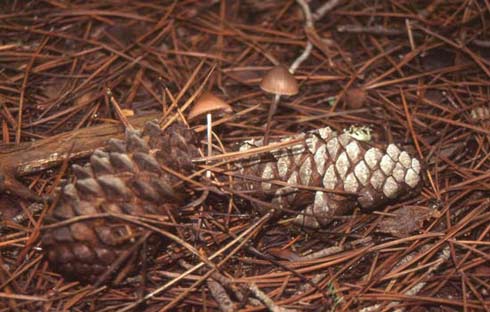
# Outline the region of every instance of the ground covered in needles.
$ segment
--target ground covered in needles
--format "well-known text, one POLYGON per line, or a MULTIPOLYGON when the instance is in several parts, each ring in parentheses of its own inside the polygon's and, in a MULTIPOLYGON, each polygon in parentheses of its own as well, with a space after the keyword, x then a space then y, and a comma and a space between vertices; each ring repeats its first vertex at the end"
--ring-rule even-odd
MULTIPOLYGON (((487 0, 423 1, 262 0, 112 1, 5 0, 0 2, 0 202, 0 311, 204 311, 490 311, 490 204, 489 200, 490 78, 490 5, 487 0), (72 164, 84 164, 86 157, 111 137, 124 137, 124 125, 138 127, 155 118, 166 128, 174 122, 188 123, 187 116, 194 100, 204 92, 211 92, 229 104, 234 111, 214 118, 214 158, 194 159, 199 171, 179 178, 191 191, 192 202, 182 203, 178 221, 152 215, 128 215, 125 220, 169 233, 163 243, 149 252, 151 242, 138 238, 140 245, 129 252, 121 274, 110 282, 83 283, 59 274, 48 262, 40 238, 47 227, 45 219, 55 202, 58 187, 73 177, 72 164), (262 78, 274 65, 284 65, 298 80, 298 94, 281 97, 268 129, 272 138, 328 127, 342 133, 344 128, 368 136, 374 142, 396 143, 421 160, 423 185, 421 191, 372 211, 356 209, 349 215, 335 218, 328 226, 315 230, 295 226, 290 215, 272 218, 257 212, 249 200, 234 188, 234 175, 226 175, 243 140, 263 137, 274 96, 258 87, 262 78)), ((206 153, 205 120, 188 121, 202 143, 202 153, 206 153)))

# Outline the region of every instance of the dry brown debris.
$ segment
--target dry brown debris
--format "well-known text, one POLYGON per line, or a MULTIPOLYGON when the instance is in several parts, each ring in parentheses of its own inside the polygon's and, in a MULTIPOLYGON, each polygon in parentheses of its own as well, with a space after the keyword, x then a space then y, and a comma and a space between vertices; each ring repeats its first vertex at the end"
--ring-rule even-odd
POLYGON ((439 217, 437 212, 432 211, 429 207, 405 206, 390 212, 390 214, 381 220, 381 221, 377 226, 379 232, 388 233, 399 238, 407 237, 411 234, 419 231, 423 229, 424 222, 428 221, 432 217, 439 217))
MULTIPOLYGON (((489 244, 490 132, 487 121, 471 119, 475 108, 488 106, 490 91, 489 8, 488 1, 392 1, 384 0, 352 1, 236 1, 198 0, 112 1, 0 0, 0 169, 0 187, 9 186, 10 193, 2 193, 0 233, 0 311, 108 311, 215 310, 234 308, 238 310, 318 310, 359 311, 392 310, 490 310, 489 244), (46 229, 45 218, 54 202, 35 208, 30 199, 55 198, 55 189, 74 173, 58 153, 55 158, 56 167, 19 174, 12 166, 15 160, 4 158, 12 149, 38 146, 35 142, 98 125, 113 125, 121 122, 107 88, 121 110, 131 110, 137 116, 158 112, 161 126, 167 128, 176 121, 183 122, 194 99, 208 89, 233 105, 235 113, 213 121, 213 158, 196 161, 197 171, 191 176, 179 176, 179 183, 193 184, 193 201, 181 207, 181 220, 170 227, 167 248, 158 250, 154 261, 143 252, 130 255, 141 260, 140 273, 116 285, 96 287, 66 280, 49 266, 38 241, 46 229), (257 86, 264 73, 276 64, 292 65, 299 56, 305 56, 294 74, 299 83, 299 95, 283 99, 272 119, 270 138, 292 135, 327 126, 338 131, 353 125, 371 125, 383 142, 396 143, 426 164, 422 192, 376 214, 360 211, 337 219, 325 229, 310 233, 292 225, 292 219, 273 219, 271 215, 259 216, 251 210, 250 201, 259 200, 249 193, 235 191, 231 162, 246 156, 235 152, 243 140, 263 138, 270 98, 257 86), (379 226, 397 207, 434 207, 438 214, 422 223, 413 220, 402 226, 404 238, 378 232, 379 226), (369 95, 360 107, 351 107, 352 88, 360 88, 369 95), (210 292, 223 294, 223 287, 231 303, 219 304, 210 292), (222 286, 210 291, 207 281, 211 278, 222 286), (204 179, 209 188, 195 182, 204 179), (17 209, 2 210, 13 203, 17 209), (209 179, 202 173, 213 172, 209 179)), ((150 216, 133 216, 131 220, 161 233, 169 224, 150 216)), ((68 155, 84 145, 79 140, 59 153, 68 155)), ((201 126, 193 128, 200 134, 206 129, 201 126)))

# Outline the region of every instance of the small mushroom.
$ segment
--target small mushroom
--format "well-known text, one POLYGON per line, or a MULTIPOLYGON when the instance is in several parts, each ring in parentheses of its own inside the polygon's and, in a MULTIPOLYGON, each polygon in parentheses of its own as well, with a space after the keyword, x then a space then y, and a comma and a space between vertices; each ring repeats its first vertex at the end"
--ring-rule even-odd
POLYGON ((268 144, 269 140, 269 135, 271 124, 272 117, 275 113, 277 109, 278 103, 281 95, 287 96, 291 96, 296 95, 299 91, 298 84, 294 76, 290 73, 288 69, 282 65, 277 65, 270 70, 263 78, 260 84, 260 88, 265 92, 275 94, 274 99, 271 106, 269 110, 267 122, 264 139, 264 144, 268 144))
MULTIPOLYGON (((198 99, 190 111, 188 115, 188 120, 191 121, 206 114, 207 126, 208 157, 212 155, 212 114, 216 115, 215 116, 233 112, 231 106, 225 102, 221 99, 211 93, 206 92, 198 99)), ((209 172, 206 174, 209 176, 209 172)))

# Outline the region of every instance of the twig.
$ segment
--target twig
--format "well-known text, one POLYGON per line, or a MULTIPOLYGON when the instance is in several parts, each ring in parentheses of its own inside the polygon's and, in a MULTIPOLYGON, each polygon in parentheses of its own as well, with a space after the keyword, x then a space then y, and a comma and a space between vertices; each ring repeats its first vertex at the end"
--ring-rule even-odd
POLYGON ((340 0, 329 0, 317 9, 315 13, 313 14, 313 18, 315 21, 321 19, 324 15, 330 11, 336 6, 340 3, 340 0))
MULTIPOLYGON (((295 73, 297 69, 309 56, 312 50, 313 46, 309 40, 310 39, 307 39, 307 43, 305 48, 303 52, 296 59, 291 65, 288 70, 293 74, 295 73)), ((310 8, 308 4, 303 0, 296 0, 298 4, 299 5, 300 5, 304 13, 305 19, 305 31, 307 32, 308 29, 313 29, 314 25, 310 8)))
POLYGON ((230 298, 226 292, 225 288, 218 282, 211 278, 209 278, 206 282, 211 293, 215 300, 218 304, 222 312, 231 312, 236 310, 234 305, 230 298))
POLYGON ((255 283, 252 283, 249 287, 249 288, 255 296, 257 298, 263 302, 271 312, 291 312, 296 310, 294 310, 288 309, 277 306, 272 299, 263 292, 257 287, 255 283))
POLYGON ((292 64, 289 69, 290 72, 294 74, 294 73, 301 64, 302 63, 308 58, 311 53, 313 46, 309 40, 308 40, 304 51, 303 52, 292 64))
POLYGON ((341 25, 337 26, 337 31, 345 33, 356 33, 360 34, 364 33, 376 35, 395 36, 404 35, 406 31, 399 29, 389 28, 382 26, 378 25, 372 26, 368 26, 354 25, 348 24, 346 25, 341 25))
POLYGON ((308 261, 325 257, 338 253, 342 252, 347 249, 353 248, 358 245, 368 245, 372 244, 372 237, 368 237, 360 239, 354 241, 350 243, 345 244, 341 246, 335 246, 323 249, 318 251, 302 257, 297 260, 299 261, 308 261))

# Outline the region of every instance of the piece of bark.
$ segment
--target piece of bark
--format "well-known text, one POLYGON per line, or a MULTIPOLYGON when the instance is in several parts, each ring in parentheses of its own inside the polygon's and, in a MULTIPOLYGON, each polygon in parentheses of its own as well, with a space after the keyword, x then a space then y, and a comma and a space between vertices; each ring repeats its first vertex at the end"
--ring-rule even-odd
MULTIPOLYGON (((79 158, 88 156, 96 149, 105 145, 108 140, 112 138, 123 138, 125 129, 121 124, 117 123, 112 124, 108 123, 103 125, 95 126, 67 132, 56 135, 52 137, 31 142, 25 142, 17 145, 11 144, 0 145, 0 193, 4 191, 8 191, 23 198, 33 200, 40 200, 41 198, 17 181, 16 178, 38 172, 59 165, 68 157, 71 159, 79 158)), ((142 128, 147 121, 159 118, 160 114, 155 113, 128 119, 135 128, 142 128)))
MULTIPOLYGON (((114 123, 108 123, 102 125, 66 132, 48 138, 35 141, 22 143, 18 145, 10 144, 0 145, 0 169, 5 172, 9 172, 16 176, 23 176, 35 173, 61 164, 71 150, 70 158, 78 158, 90 155, 95 149, 103 146, 110 138, 123 138, 125 131, 123 125, 114 123)), ((129 118, 129 122, 136 128, 142 128, 147 121, 159 118, 159 112, 147 115, 129 118)))

